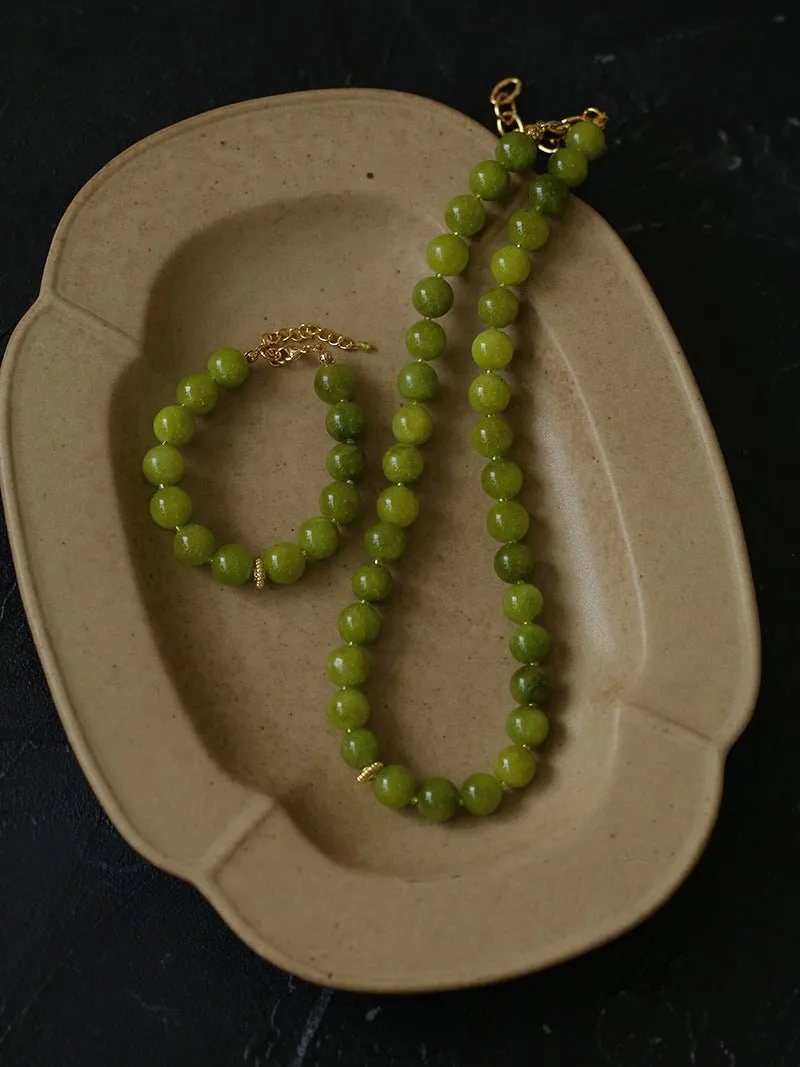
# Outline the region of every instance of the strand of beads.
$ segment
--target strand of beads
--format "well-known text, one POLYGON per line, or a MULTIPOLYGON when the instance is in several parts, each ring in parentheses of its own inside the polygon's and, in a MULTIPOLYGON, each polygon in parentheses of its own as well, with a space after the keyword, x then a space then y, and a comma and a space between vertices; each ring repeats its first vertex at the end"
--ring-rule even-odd
POLYGON ((542 248, 549 236, 548 215, 560 213, 571 189, 585 179, 589 160, 604 151, 603 129, 583 120, 570 127, 564 147, 551 154, 547 174, 535 177, 530 187, 530 206, 514 213, 508 224, 509 243, 496 251, 490 265, 497 286, 479 297, 478 314, 486 328, 473 340, 472 355, 481 372, 469 386, 469 403, 480 416, 471 434, 476 451, 489 460, 481 475, 482 488, 494 500, 486 519, 490 535, 502 543, 494 558, 495 573, 510 586, 502 599, 505 616, 517 625, 510 639, 511 654, 521 665, 512 676, 510 692, 517 705, 506 720, 506 732, 511 743, 499 752, 492 773, 472 773, 459 788, 447 778, 435 777, 418 784, 406 766, 382 763, 377 735, 366 726, 371 709, 362 688, 369 675, 369 656, 363 647, 377 640, 381 621, 376 605, 391 594, 392 576, 387 564, 398 562, 405 548, 405 529, 416 520, 420 507, 412 486, 423 475, 424 458, 420 448, 432 435, 433 420, 422 403, 435 397, 439 381, 430 362, 442 355, 446 342, 445 332, 435 320, 451 309, 454 294, 444 275, 460 274, 469 262, 469 248, 463 238, 477 235, 486 221, 482 200, 501 200, 509 189, 509 173, 531 169, 537 146, 527 134, 514 132, 500 138, 495 159, 477 164, 470 177, 471 195, 457 196, 448 206, 444 217, 451 232, 433 239, 428 248, 428 264, 435 273, 415 286, 411 302, 422 318, 409 329, 405 345, 415 361, 402 368, 396 384, 405 404, 393 416, 392 427, 396 442, 383 456, 383 470, 390 484, 377 499, 378 522, 365 532, 367 561, 353 576, 352 588, 357 600, 341 611, 337 625, 344 644, 331 653, 326 664, 329 678, 337 687, 327 713, 332 724, 345 731, 340 752, 346 763, 358 772, 358 781, 371 781, 374 794, 381 804, 397 809, 411 805, 430 822, 448 822, 461 807, 475 816, 489 815, 499 807, 505 792, 531 783, 538 765, 533 749, 545 740, 550 725, 539 705, 547 696, 547 674, 542 665, 550 646, 548 633, 535 621, 544 606, 541 592, 527 580, 533 568, 533 554, 524 539, 531 523, 527 511, 516 499, 523 486, 522 470, 508 457, 514 434, 503 414, 512 396, 508 383, 499 373, 513 358, 513 342, 504 329, 516 320, 520 302, 510 287, 525 282, 532 268, 528 253, 542 248))

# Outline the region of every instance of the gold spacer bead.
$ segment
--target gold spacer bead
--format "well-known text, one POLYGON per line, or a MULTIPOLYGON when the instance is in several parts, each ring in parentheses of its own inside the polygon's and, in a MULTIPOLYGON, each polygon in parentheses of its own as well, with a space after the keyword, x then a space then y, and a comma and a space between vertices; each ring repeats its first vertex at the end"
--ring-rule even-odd
POLYGON ((258 557, 254 562, 253 573, 253 580, 256 588, 263 589, 266 583, 266 572, 264 563, 262 558, 258 557))
POLYGON ((357 780, 359 783, 372 781, 384 766, 384 764, 380 761, 376 761, 362 769, 357 776, 357 780))

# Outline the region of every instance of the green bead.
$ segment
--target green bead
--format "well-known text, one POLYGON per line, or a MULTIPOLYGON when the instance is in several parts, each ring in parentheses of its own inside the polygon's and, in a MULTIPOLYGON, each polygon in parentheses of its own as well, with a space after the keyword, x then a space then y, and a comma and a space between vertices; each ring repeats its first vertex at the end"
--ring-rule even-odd
POLYGON ((500 781, 513 788, 524 788, 533 780, 537 767, 537 757, 525 748, 517 745, 510 745, 499 752, 496 758, 494 768, 495 774, 500 781))
POLYGON ((314 380, 314 388, 318 398, 329 404, 335 404, 341 401, 351 400, 355 391, 355 375, 350 367, 336 363, 321 365, 316 372, 314 380))
POLYGON ((208 362, 208 372, 217 385, 230 389, 240 386, 247 380, 249 373, 249 366, 246 358, 242 352, 234 348, 229 348, 218 349, 210 358, 208 362))
POLYGON ((326 429, 330 436, 340 442, 358 439, 363 433, 366 427, 366 416, 360 405, 353 401, 344 400, 332 404, 326 415, 326 429))
POLYGON ((352 442, 342 442, 333 446, 326 457, 326 469, 329 475, 339 481, 360 480, 366 469, 366 457, 362 449, 356 444, 352 442))
POLYGON ((299 545, 291 542, 280 542, 267 548, 262 558, 266 574, 270 581, 277 585, 287 585, 292 584, 301 578, 305 570, 306 562, 304 554, 299 545))
POLYGON ((503 789, 501 784, 494 776, 479 772, 469 776, 462 785, 460 793, 464 808, 472 815, 485 816, 493 813, 501 804, 503 797, 503 789))
POLYGON ((216 542, 213 533, 205 526, 198 524, 187 524, 176 532, 173 541, 173 550, 176 557, 181 563, 190 566, 199 566, 209 562, 215 550, 216 542))
POLYGON ((409 326, 405 339, 407 351, 415 358, 427 360, 433 360, 442 355, 446 346, 446 333, 440 324, 429 319, 423 319, 409 326))
POLYGON ((491 415, 480 419, 473 428, 471 438, 475 450, 482 456, 492 458, 505 455, 513 445, 513 433, 510 426, 503 416, 497 415, 491 415))
POLYGON ((508 171, 519 172, 526 171, 532 167, 536 157, 537 148, 535 142, 526 134, 520 131, 513 131, 502 136, 499 141, 496 148, 496 158, 508 171))
POLYGON ((388 598, 392 589, 392 579, 391 572, 385 567, 378 563, 371 562, 363 565, 357 569, 352 578, 351 585, 354 594, 357 598, 369 601, 381 602, 388 598))
POLYGON ((546 700, 549 688, 548 680, 545 668, 538 664, 529 664, 518 669, 511 678, 509 689, 512 697, 519 706, 537 704, 546 700))
POLYGON ((481 476, 482 489, 491 497, 495 499, 511 499, 518 495, 521 490, 523 482, 523 473, 516 463, 507 459, 498 459, 490 462, 483 470, 481 476))
POLYGON ((386 807, 397 809, 407 806, 412 800, 415 790, 415 783, 413 775, 409 769, 401 765, 389 765, 382 768, 372 781, 372 789, 377 800, 386 807))
POLYGON ((356 602, 344 608, 338 616, 338 630, 343 641, 359 645, 373 643, 378 637, 381 622, 380 615, 370 604, 356 602))
POLYGON ((351 484, 340 482, 333 482, 322 490, 319 500, 320 510, 324 517, 340 525, 346 525, 354 521, 361 512, 361 500, 358 490, 351 484))
POLYGON ((142 470, 146 479, 153 485, 173 485, 180 480, 184 472, 184 460, 178 449, 170 445, 157 445, 148 450, 143 459, 142 470))
POLYGON ((363 727, 349 731, 342 740, 341 753, 343 760, 353 769, 360 770, 377 761, 379 757, 379 744, 376 735, 369 729, 363 727))
POLYGON ((529 187, 529 194, 530 204, 532 208, 546 215, 553 216, 559 214, 563 209, 569 197, 569 188, 560 178, 549 173, 536 176, 529 187))
POLYGON ((561 148, 552 154, 548 162, 548 172, 559 179, 570 188, 575 188, 585 180, 588 174, 588 166, 587 157, 580 151, 574 148, 561 148))
POLYGON ((424 459, 422 453, 415 445, 403 444, 396 444, 388 449, 384 455, 382 463, 383 473, 388 480, 395 483, 414 483, 421 477, 424 467, 424 459))
POLYGON ((544 246, 549 236, 549 224, 545 216, 532 209, 521 209, 512 215, 508 224, 508 234, 512 243, 529 252, 537 250, 544 246))
POLYGON ((498 201, 504 199, 508 192, 510 183, 507 169, 499 162, 495 160, 486 160, 476 164, 471 173, 469 181, 471 192, 483 200, 490 201, 498 201))
POLYGON ((458 811, 460 798, 458 789, 453 782, 445 778, 431 778, 422 783, 416 793, 416 811, 430 822, 443 823, 452 819, 458 811))
POLYGON ((382 562, 380 561, 392 562, 398 560, 402 555, 405 548, 405 535, 402 528, 392 523, 381 521, 366 529, 364 541, 365 551, 372 561, 382 562))
POLYGON ((526 664, 538 663, 545 659, 550 647, 550 639, 546 630, 538 624, 531 622, 520 625, 513 633, 509 640, 509 646, 512 656, 519 662, 526 664))
POLYGON ((603 154, 606 146, 605 132, 596 124, 590 121, 580 121, 571 125, 566 135, 565 141, 567 148, 580 151, 590 162, 603 154))
POLYGON ((494 556, 494 568, 497 576, 507 583, 512 584, 525 578, 533 571, 534 565, 533 553, 527 544, 522 541, 503 545, 494 556))
POLYGON ((544 602, 542 594, 538 588, 530 583, 520 582, 510 587, 505 593, 503 599, 503 610, 506 617, 511 621, 518 624, 531 622, 541 613, 544 602))
POLYGON ((500 327, 508 326, 516 320, 519 312, 519 301, 515 294, 509 289, 502 287, 498 287, 482 294, 478 301, 478 314, 480 318, 487 326, 500 327))
POLYGON ((486 213, 480 199, 473 195, 465 194, 454 197, 448 204, 445 211, 445 223, 453 233, 464 236, 473 236, 481 230, 486 220, 486 213))
POLYGON ((316 561, 320 561, 328 558, 335 554, 339 546, 339 532, 337 527, 331 519, 322 516, 312 518, 303 523, 298 532, 298 545, 303 554, 308 558, 316 561))
POLYGON ((379 496, 377 502, 377 510, 379 518, 384 522, 401 527, 407 527, 415 521, 419 513, 419 504, 415 491, 403 485, 393 485, 382 492, 379 496))
POLYGON ((531 271, 531 261, 527 253, 514 245, 504 245, 494 253, 491 260, 491 271, 496 281, 503 285, 518 285, 527 280, 531 271))
POLYGON ((520 541, 525 537, 530 525, 530 519, 527 511, 517 500, 505 500, 494 503, 487 513, 487 528, 490 535, 496 540, 504 543, 520 541))
POLYGON ((168 486, 156 491, 150 499, 150 513, 154 522, 161 527, 167 529, 180 527, 188 522, 192 509, 192 502, 188 492, 177 486, 168 486))
POLYGON ((403 398, 410 401, 428 401, 437 395, 439 385, 438 378, 435 370, 429 363, 417 361, 406 364, 399 373, 397 380, 397 388, 403 398))
POLYGON ((211 412, 217 404, 219 393, 219 388, 208 373, 197 373, 186 376, 179 381, 176 392, 176 397, 178 404, 184 407, 194 415, 205 415, 211 412))
POLYGON ((432 318, 441 317, 449 311, 453 303, 453 291, 446 279, 434 276, 421 279, 415 286, 412 293, 412 303, 416 311, 421 315, 432 318))
POLYGON ((233 543, 221 546, 211 558, 211 568, 214 578, 222 584, 230 586, 241 586, 247 583, 252 575, 254 560, 252 555, 243 545, 233 543))
POLYGON ((345 730, 355 730, 362 726, 368 721, 370 710, 367 698, 360 690, 353 688, 343 688, 334 693, 329 702, 328 709, 328 719, 335 727, 345 730))
POLYGON ((500 330, 496 329, 489 329, 481 332, 474 339, 471 350, 473 359, 478 366, 485 370, 500 370, 507 366, 512 359, 514 348, 511 338, 500 330))
POLYGON ((334 650, 329 656, 327 662, 327 671, 329 679, 336 685, 342 687, 358 687, 366 681, 369 673, 369 659, 367 653, 360 647, 353 645, 344 645, 334 650))
POLYGON ((518 745, 522 745, 535 747, 541 744, 549 734, 549 721, 547 717, 538 707, 530 706, 519 706, 509 713, 506 723, 506 731, 511 741, 518 745))
POLYGON ((409 405, 401 408, 394 415, 392 421, 392 431, 397 441, 401 443, 418 445, 426 442, 430 437, 433 431, 433 421, 431 415, 424 407, 417 405, 409 405))
POLYGON ((487 372, 476 377, 470 384, 468 394, 469 402, 473 410, 481 414, 495 414, 504 411, 510 402, 511 393, 509 385, 503 378, 492 372, 487 372))
POLYGON ((469 263, 469 249, 462 238, 452 233, 448 233, 433 238, 427 247, 427 264, 434 273, 453 276, 462 273, 469 263))
POLYGON ((153 422, 153 428, 155 435, 161 443, 179 447, 188 444, 194 435, 195 427, 194 415, 187 409, 177 404, 165 406, 156 415, 153 422))

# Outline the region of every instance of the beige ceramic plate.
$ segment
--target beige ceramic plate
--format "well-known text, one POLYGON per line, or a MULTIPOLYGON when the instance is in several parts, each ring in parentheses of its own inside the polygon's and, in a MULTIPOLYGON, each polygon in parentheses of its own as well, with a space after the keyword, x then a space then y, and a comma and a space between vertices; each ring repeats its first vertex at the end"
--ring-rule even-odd
MULTIPOLYGON (((172 398, 176 381, 221 345, 250 346, 266 327, 315 320, 378 343, 379 352, 353 358, 371 425, 367 446, 374 469, 386 445, 412 284, 424 272, 425 243, 442 228, 442 205, 465 186, 471 165, 493 153, 493 134, 438 103, 393 93, 347 90, 264 99, 200 116, 149 138, 112 162, 76 198, 57 231, 38 300, 14 335, 2 371, 2 476, 19 580, 37 643, 69 738, 103 805, 126 838, 154 863, 195 883, 230 925, 260 954, 313 981, 366 990, 424 990, 483 982, 543 967, 600 943, 645 917, 671 893, 697 859, 718 809, 724 754, 750 715, 758 677, 756 616, 740 525, 712 430, 675 338, 638 269, 608 225, 575 200, 534 265, 514 364, 516 456, 529 474, 524 499, 533 512, 548 624, 554 637, 554 729, 537 783, 492 819, 436 827, 380 808, 337 757, 338 738, 326 723, 324 662, 360 551, 361 523, 336 560, 284 591, 229 590, 173 561, 169 537, 151 526, 140 468, 154 410, 172 398)), ((481 462, 468 445, 474 293, 487 283, 486 263, 503 230, 494 217, 467 279, 456 285, 464 311, 449 314, 450 352, 439 363, 443 393, 426 459, 422 512, 387 609, 370 685, 374 722, 392 759, 457 779, 490 765, 503 740, 511 662, 479 484, 481 462)), ((309 366, 258 370, 244 391, 224 399, 185 454, 196 514, 224 540, 240 539, 257 548, 290 535, 317 507, 327 441, 309 366)))

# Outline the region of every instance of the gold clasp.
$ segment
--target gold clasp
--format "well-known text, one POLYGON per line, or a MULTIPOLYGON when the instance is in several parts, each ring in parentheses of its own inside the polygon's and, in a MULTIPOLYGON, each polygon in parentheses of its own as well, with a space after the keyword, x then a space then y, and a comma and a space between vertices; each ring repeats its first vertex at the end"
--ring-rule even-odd
POLYGON ((510 131, 516 130, 528 134, 534 141, 542 152, 550 154, 563 146, 570 126, 580 121, 591 122, 603 129, 607 121, 607 114, 596 107, 586 108, 581 114, 566 117, 560 120, 540 120, 531 124, 525 124, 518 112, 516 101, 522 90, 522 80, 516 77, 510 77, 497 82, 489 96, 497 121, 497 128, 501 136, 510 131))
POLYGON ((302 323, 296 326, 281 328, 263 335, 259 344, 244 354, 250 364, 262 358, 272 367, 282 366, 308 355, 313 355, 323 364, 334 363, 334 358, 328 349, 333 348, 350 351, 372 351, 374 346, 367 342, 357 341, 324 327, 314 324, 302 323))

